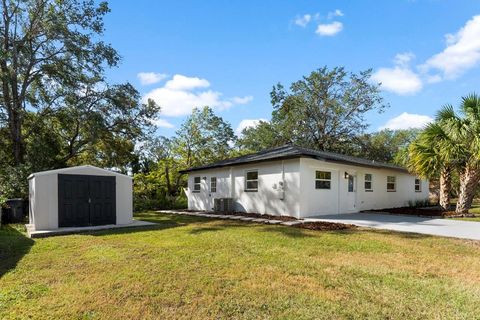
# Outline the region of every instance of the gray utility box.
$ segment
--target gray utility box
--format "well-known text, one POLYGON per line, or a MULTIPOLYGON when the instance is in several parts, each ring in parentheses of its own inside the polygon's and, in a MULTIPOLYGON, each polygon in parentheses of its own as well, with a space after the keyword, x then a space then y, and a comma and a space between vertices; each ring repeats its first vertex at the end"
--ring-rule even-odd
POLYGON ((219 212, 232 212, 233 210, 233 199, 231 198, 218 198, 214 199, 214 211, 219 212))

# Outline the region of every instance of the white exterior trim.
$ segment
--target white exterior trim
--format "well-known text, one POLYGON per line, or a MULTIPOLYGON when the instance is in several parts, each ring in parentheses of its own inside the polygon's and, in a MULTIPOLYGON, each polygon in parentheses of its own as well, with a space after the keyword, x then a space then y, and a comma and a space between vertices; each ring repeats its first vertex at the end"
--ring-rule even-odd
POLYGON ((92 170, 97 172, 97 175, 104 175, 109 176, 113 175, 117 176, 131 178, 129 179, 133 180, 133 178, 127 175, 126 175, 109 170, 101 168, 96 167, 91 165, 81 165, 83 166, 78 166, 58 169, 39 172, 30 174, 27 179, 32 179, 33 177, 46 175, 53 174, 60 174, 65 173, 67 174, 72 171, 72 169, 76 170, 77 169, 82 170, 80 169, 85 169, 92 170))

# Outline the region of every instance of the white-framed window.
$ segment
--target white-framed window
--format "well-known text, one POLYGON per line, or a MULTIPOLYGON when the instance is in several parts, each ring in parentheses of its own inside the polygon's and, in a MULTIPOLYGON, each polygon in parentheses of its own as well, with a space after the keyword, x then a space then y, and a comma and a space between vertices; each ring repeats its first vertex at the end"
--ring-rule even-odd
POLYGON ((415 178, 414 187, 415 192, 419 192, 423 191, 421 189, 421 179, 417 178, 415 178))
POLYGON ((373 175, 371 174, 365 174, 364 179, 364 187, 365 191, 370 192, 374 191, 373 190, 373 175))
POLYGON ((316 171, 315 174, 315 189, 331 189, 331 172, 325 171, 316 171))
POLYGON ((197 193, 201 191, 201 177, 197 176, 199 177, 194 177, 193 192, 197 193))
POLYGON ((390 192, 395 192, 396 190, 396 177, 394 176, 387 176, 387 191, 390 192))
POLYGON ((215 193, 217 190, 217 178, 215 177, 211 177, 210 182, 210 191, 211 193, 215 193))
POLYGON ((258 178, 258 170, 250 170, 245 172, 245 191, 252 192, 257 192, 258 190, 258 183, 259 185, 258 178))

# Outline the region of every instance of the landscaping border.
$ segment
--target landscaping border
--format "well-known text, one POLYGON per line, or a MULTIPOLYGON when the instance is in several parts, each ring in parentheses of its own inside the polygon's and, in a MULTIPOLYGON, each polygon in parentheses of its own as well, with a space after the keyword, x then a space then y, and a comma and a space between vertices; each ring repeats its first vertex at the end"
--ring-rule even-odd
POLYGON ((316 221, 315 222, 302 220, 295 220, 285 221, 269 218, 275 216, 265 215, 265 218, 246 216, 239 215, 239 213, 234 214, 228 214, 198 211, 168 210, 159 210, 155 212, 170 214, 184 215, 229 220, 236 220, 246 222, 250 222, 262 224, 279 225, 302 228, 312 230, 320 230, 324 231, 333 230, 344 230, 357 228, 357 225, 332 222, 316 221))

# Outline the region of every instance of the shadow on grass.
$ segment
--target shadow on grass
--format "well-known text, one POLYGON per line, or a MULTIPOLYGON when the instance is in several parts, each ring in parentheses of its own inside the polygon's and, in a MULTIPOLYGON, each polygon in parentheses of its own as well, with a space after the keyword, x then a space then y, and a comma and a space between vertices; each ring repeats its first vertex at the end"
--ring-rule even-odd
POLYGON ((291 227, 280 225, 272 225, 240 221, 236 220, 228 220, 204 217, 154 212, 139 213, 135 215, 135 219, 156 223, 155 225, 137 227, 85 232, 89 235, 100 236, 114 234, 126 234, 140 232, 145 232, 155 230, 162 230, 196 224, 208 223, 210 225, 198 226, 190 231, 191 234, 200 234, 219 231, 236 228, 257 228, 261 232, 265 232, 274 233, 296 239, 316 237, 326 233, 347 237, 355 234, 367 232, 409 239, 425 239, 435 237, 431 235, 393 231, 362 227, 343 230, 324 230, 326 231, 304 229, 297 227, 291 227))
POLYGON ((30 250, 34 243, 34 241, 26 236, 27 235, 10 225, 4 225, 0 227, 0 278, 5 274, 11 270, 15 268, 18 263, 30 250))

